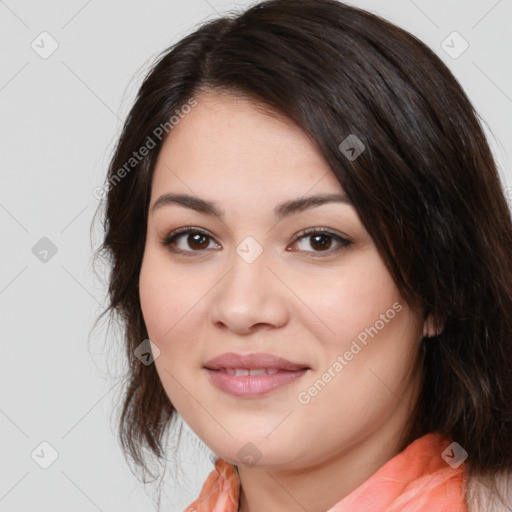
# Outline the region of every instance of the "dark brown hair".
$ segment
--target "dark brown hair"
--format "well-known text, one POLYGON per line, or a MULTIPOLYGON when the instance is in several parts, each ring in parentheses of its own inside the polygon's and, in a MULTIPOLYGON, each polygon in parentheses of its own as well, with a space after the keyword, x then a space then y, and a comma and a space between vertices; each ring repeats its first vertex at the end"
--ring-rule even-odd
POLYGON ((233 13, 205 23, 162 53, 145 78, 127 118, 110 163, 107 180, 103 243, 98 253, 106 255, 111 265, 108 290, 110 304, 105 312, 117 317, 122 325, 129 371, 118 429, 123 448, 141 468, 147 468, 142 448, 161 458, 163 435, 176 413, 161 384, 154 365, 143 365, 133 352, 148 336, 139 303, 138 281, 144 247, 152 174, 163 141, 154 137, 156 127, 163 126, 189 100, 203 90, 240 94, 295 121, 315 142, 359 214, 404 299, 444 326, 440 335, 423 340, 419 356, 424 375, 419 399, 403 437, 402 448, 427 432, 443 432, 467 450, 471 476, 482 480, 512 468, 512 221, 495 163, 476 113, 455 77, 437 55, 416 37, 377 16, 334 0, 272 0, 259 3, 241 13, 233 13), (157 144, 120 179, 112 180, 150 136, 157 144), (359 158, 350 160, 338 146, 351 133, 366 146, 359 158))

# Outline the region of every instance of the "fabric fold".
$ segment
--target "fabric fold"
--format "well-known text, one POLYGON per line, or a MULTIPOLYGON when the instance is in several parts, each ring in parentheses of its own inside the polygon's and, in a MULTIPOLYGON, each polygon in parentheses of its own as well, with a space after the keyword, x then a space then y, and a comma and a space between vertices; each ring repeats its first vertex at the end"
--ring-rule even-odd
MULTIPOLYGON (((463 496, 467 475, 467 465, 463 463, 457 465, 451 449, 443 459, 443 451, 450 446, 451 442, 445 435, 438 433, 429 433, 417 439, 401 452, 387 462, 369 478, 326 512, 469 512, 463 496)), ((238 512, 238 505, 240 490, 240 481, 235 466, 218 457, 214 469, 208 476, 197 499, 186 508, 183 512, 238 512)))

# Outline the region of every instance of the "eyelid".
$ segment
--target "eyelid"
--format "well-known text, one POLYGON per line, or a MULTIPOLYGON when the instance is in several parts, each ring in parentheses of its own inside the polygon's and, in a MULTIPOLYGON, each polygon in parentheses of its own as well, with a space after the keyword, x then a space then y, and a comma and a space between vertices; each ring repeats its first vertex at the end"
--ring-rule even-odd
POLYGON ((320 227, 315 227, 311 228, 307 228, 302 230, 295 234, 292 240, 294 242, 299 239, 307 235, 318 234, 318 233, 331 235, 339 238, 343 239, 348 242, 350 241, 346 235, 330 228, 320 227))
MULTIPOLYGON (((346 235, 330 228, 320 227, 312 227, 301 230, 292 237, 292 244, 303 238, 317 234, 325 234, 336 240, 341 245, 337 249, 324 251, 296 251, 301 252, 316 254, 312 257, 326 257, 340 251, 353 243, 346 235)), ((187 256, 200 255, 208 251, 205 249, 195 251, 191 250, 171 249, 170 246, 179 236, 191 233, 199 233, 208 237, 218 245, 219 245, 214 236, 208 230, 194 226, 185 226, 174 230, 166 236, 160 243, 168 248, 174 253, 183 254, 187 256)))
POLYGON ((298 232, 292 239, 292 244, 298 241, 302 238, 306 238, 318 234, 325 234, 334 239, 338 242, 339 246, 333 250, 321 251, 297 251, 312 255, 306 257, 317 258, 325 258, 337 254, 354 243, 344 234, 336 230, 330 228, 320 227, 314 227, 312 228, 307 228, 298 232))
POLYGON ((166 236, 164 238, 160 243, 169 249, 171 252, 188 256, 193 256, 197 254, 205 253, 205 250, 196 251, 188 250, 190 251, 185 251, 178 249, 171 249, 171 244, 178 238, 182 235, 193 233, 199 233, 204 235, 208 237, 213 241, 218 244, 213 235, 208 231, 202 228, 194 226, 183 226, 185 227, 178 228, 174 230, 166 236))

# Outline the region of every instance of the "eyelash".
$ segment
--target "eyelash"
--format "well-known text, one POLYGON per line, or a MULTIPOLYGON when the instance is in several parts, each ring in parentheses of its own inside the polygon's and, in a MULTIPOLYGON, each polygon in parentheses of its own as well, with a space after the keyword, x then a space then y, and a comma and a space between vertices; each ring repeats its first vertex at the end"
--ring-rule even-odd
MULTIPOLYGON (((327 257, 343 249, 352 244, 350 240, 334 233, 325 228, 310 228, 301 231, 294 236, 292 243, 294 243, 301 239, 320 234, 327 235, 341 244, 337 249, 322 251, 298 251, 301 252, 312 252, 317 255, 312 257, 326 257, 322 255, 325 253, 327 257)), ((195 253, 202 253, 207 249, 195 250, 189 250, 185 251, 180 249, 170 248, 176 239, 185 234, 201 234, 208 237, 213 240, 213 237, 205 229, 190 226, 186 226, 178 229, 172 232, 161 242, 164 246, 168 247, 170 251, 188 256, 195 256, 195 253)))

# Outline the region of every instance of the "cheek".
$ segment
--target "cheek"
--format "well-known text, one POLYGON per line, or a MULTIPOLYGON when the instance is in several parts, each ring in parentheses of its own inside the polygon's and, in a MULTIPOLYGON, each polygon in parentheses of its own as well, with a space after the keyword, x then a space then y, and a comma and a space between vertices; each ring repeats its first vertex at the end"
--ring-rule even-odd
POLYGON ((139 279, 139 296, 144 319, 150 338, 159 345, 163 345, 178 320, 183 315, 178 296, 183 302, 184 298, 182 288, 176 285, 169 270, 168 264, 152 251, 145 251, 139 279))
POLYGON ((139 279, 139 297, 144 320, 150 338, 154 341, 160 340, 162 334, 164 314, 168 306, 165 287, 161 286, 158 278, 160 274, 157 266, 152 264, 151 259, 145 255, 144 257, 139 279))
POLYGON ((167 331, 183 316, 186 303, 188 302, 187 295, 193 286, 184 286, 183 276, 176 275, 165 256, 153 248, 145 250, 139 277, 139 294, 142 311, 148 331, 152 331, 156 340, 164 337, 167 331))
POLYGON ((144 256, 139 279, 139 296, 144 320, 150 340, 159 348, 159 356, 154 359, 155 367, 166 393, 173 405, 179 413, 188 417, 187 412, 190 405, 190 394, 185 390, 194 391, 194 381, 190 379, 193 374, 189 370, 198 362, 193 357, 197 355, 193 348, 194 341, 191 336, 196 331, 187 324, 191 317, 186 315, 198 300, 197 294, 189 291, 195 287, 185 286, 173 272, 165 258, 153 251, 147 251, 144 256))
POLYGON ((342 348, 340 344, 348 343, 367 328, 380 321, 381 316, 389 312, 388 316, 394 317, 396 312, 393 308, 394 303, 403 304, 400 294, 395 284, 385 266, 377 256, 368 254, 352 265, 348 265, 334 276, 330 275, 323 277, 318 275, 309 277, 301 282, 297 295, 304 298, 303 302, 310 307, 315 315, 308 315, 311 321, 310 327, 324 343, 336 345, 332 348, 342 348))
POLYGON ((200 286, 196 280, 185 272, 173 269, 165 255, 153 250, 148 250, 144 256, 139 279, 139 294, 144 321, 150 338, 158 347, 163 357, 157 359, 157 366, 166 360, 166 367, 174 372, 179 372, 182 367, 174 362, 191 361, 196 352, 192 349, 200 342, 200 325, 203 303, 202 299, 208 290, 207 283, 200 286))

